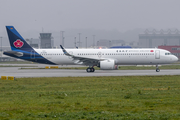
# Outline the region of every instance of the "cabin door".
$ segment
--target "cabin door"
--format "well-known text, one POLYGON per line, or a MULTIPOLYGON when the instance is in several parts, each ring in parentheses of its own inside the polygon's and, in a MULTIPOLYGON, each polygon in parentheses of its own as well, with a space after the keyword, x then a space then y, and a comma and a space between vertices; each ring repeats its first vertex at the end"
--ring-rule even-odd
POLYGON ((35 59, 35 51, 31 51, 31 56, 30 54, 31 59, 35 59))
POLYGON ((156 50, 155 53, 155 59, 160 59, 160 50, 156 50))

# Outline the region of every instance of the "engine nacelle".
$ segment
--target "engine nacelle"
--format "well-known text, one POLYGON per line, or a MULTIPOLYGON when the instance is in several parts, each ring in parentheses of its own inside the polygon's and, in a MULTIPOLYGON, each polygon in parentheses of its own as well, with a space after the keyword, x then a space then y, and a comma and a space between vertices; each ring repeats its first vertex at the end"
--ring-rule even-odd
POLYGON ((115 61, 113 60, 107 60, 103 61, 100 61, 100 66, 99 66, 101 70, 115 70, 119 68, 117 67, 119 66, 115 65, 115 61))

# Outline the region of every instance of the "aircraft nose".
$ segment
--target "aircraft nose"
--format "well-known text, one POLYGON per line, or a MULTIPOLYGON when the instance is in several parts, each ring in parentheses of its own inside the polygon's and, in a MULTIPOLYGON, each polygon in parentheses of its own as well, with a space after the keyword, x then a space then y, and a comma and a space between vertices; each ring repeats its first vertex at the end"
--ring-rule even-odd
POLYGON ((174 62, 178 61, 178 57, 174 56, 173 59, 174 62))

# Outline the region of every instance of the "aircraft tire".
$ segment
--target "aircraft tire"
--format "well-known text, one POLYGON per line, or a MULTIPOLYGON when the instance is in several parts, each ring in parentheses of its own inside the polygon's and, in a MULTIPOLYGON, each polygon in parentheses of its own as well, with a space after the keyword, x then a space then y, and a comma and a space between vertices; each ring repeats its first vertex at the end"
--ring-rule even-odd
POLYGON ((91 72, 94 72, 96 70, 93 68, 91 68, 91 72))
POLYGON ((156 72, 160 72, 160 68, 159 70, 157 67, 156 72))
POLYGON ((91 69, 89 68, 86 69, 87 72, 91 72, 91 69))
POLYGON ((94 72, 96 70, 93 68, 88 68, 85 70, 89 73, 90 72, 94 72))

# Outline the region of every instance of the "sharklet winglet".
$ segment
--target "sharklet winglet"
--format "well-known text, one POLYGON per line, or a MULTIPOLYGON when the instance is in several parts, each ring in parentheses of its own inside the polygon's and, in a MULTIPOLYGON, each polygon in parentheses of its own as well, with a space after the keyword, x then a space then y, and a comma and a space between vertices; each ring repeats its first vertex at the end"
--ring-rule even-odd
POLYGON ((64 54, 68 56, 73 56, 71 55, 64 49, 62 45, 60 45, 61 48, 64 54))

